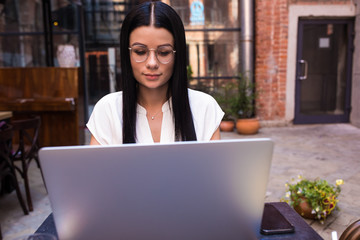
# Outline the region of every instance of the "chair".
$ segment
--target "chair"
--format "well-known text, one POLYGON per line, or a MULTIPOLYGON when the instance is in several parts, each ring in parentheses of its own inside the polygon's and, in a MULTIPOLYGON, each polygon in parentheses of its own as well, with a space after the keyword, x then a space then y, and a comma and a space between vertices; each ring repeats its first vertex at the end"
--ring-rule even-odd
POLYGON ((338 240, 360 240, 360 219, 354 222, 348 227, 345 230, 340 237, 340 239, 338 240))
POLYGON ((11 145, 13 134, 13 130, 11 126, 8 126, 6 129, 0 130, 0 181, 2 188, 6 186, 4 186, 5 181, 2 181, 6 179, 7 179, 6 183, 11 185, 12 188, 15 188, 17 196, 18 199, 23 211, 25 215, 28 215, 28 211, 25 205, 23 198, 21 194, 16 175, 15 170, 12 163, 10 158, 11 156, 11 145))
POLYGON ((14 163, 15 168, 20 174, 24 180, 26 195, 28 206, 29 211, 33 211, 32 199, 31 198, 29 182, 28 175, 28 169, 33 158, 36 162, 43 178, 43 175, 40 164, 38 156, 38 152, 39 148, 38 140, 39 130, 41 122, 40 117, 37 116, 29 119, 17 120, 12 121, 11 124, 13 126, 14 132, 18 134, 18 144, 13 144, 13 161, 21 161, 21 167, 17 166, 14 163))

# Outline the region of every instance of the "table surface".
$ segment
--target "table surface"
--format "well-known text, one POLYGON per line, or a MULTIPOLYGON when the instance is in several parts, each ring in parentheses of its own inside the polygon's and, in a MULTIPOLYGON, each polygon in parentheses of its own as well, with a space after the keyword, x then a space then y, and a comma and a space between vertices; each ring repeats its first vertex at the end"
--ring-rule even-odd
POLYGON ((12 117, 12 112, 10 111, 0 111, 0 121, 3 120, 8 119, 12 117))
MULTIPOLYGON (((257 238, 266 240, 269 239, 274 239, 309 240, 318 240, 324 239, 319 235, 304 221, 302 217, 293 210, 287 203, 281 202, 272 202, 274 203, 269 203, 279 210, 288 221, 294 225, 295 229, 295 233, 282 234, 266 235, 258 234, 257 238)), ((47 218, 37 230, 36 233, 48 233, 57 236, 57 233, 54 221, 53 215, 51 213, 47 218)), ((266 216, 263 217, 266 218, 266 216)))

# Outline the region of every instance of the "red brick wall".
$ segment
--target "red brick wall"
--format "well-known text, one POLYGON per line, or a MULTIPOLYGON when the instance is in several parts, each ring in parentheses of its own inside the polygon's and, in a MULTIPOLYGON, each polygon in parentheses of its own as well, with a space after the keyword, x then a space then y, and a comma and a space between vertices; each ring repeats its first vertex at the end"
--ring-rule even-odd
MULTIPOLYGON (((286 92, 287 47, 288 31, 288 4, 307 4, 311 5, 332 4, 349 4, 352 0, 262 0, 255 0, 255 79, 257 86, 257 91, 259 91, 259 96, 257 100, 257 115, 262 120, 285 120, 286 92)), ((296 52, 296 49, 291 50, 296 52)))
POLYGON ((255 7, 255 79, 257 86, 257 91, 259 91, 259 96, 257 102, 257 114, 261 120, 275 120, 284 119, 285 115, 286 72, 287 50, 288 18, 288 9, 287 0, 257 0, 255 7))

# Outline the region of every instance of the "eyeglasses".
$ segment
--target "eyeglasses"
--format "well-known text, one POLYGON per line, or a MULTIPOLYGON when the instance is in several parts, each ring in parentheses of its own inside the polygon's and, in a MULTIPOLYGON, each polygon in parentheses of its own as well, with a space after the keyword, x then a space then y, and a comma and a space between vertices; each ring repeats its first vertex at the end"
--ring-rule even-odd
POLYGON ((147 47, 139 45, 135 45, 131 47, 129 47, 131 57, 132 57, 134 61, 140 63, 145 61, 149 58, 150 51, 154 51, 157 59, 160 63, 165 64, 166 64, 172 61, 174 57, 176 51, 170 46, 161 46, 156 49, 148 49, 147 47))

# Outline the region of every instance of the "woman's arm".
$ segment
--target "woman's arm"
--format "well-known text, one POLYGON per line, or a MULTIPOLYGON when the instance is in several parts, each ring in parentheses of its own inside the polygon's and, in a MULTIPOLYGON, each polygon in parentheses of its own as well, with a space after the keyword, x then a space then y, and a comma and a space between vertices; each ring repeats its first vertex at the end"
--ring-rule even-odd
POLYGON ((218 127, 217 129, 212 136, 210 140, 220 140, 220 130, 218 127))
POLYGON ((100 143, 92 136, 91 135, 90 145, 100 145, 100 143))

